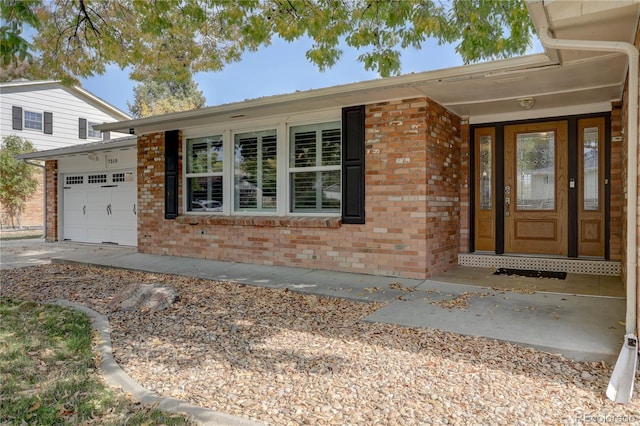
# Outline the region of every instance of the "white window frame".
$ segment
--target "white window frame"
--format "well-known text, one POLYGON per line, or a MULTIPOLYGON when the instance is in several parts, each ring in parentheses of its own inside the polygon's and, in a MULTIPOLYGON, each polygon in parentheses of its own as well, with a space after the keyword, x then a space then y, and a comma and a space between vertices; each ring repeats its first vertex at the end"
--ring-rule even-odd
MULTIPOLYGON (((300 217, 307 216, 340 217, 342 212, 292 212, 290 198, 291 191, 289 158, 290 146, 290 128, 308 125, 320 125, 337 121, 341 127, 341 110, 332 109, 317 111, 290 116, 275 116, 264 119, 244 120, 217 126, 203 126, 182 130, 183 145, 182 150, 183 165, 182 170, 182 182, 183 195, 182 200, 183 212, 188 215, 259 216, 300 217), (241 134, 273 130, 276 129, 276 152, 277 164, 276 177, 277 181, 276 198, 276 211, 239 210, 234 212, 235 198, 235 143, 236 135, 241 134), (223 208, 221 212, 210 212, 188 211, 188 178, 195 176, 187 173, 188 139, 222 135, 223 145, 223 170, 221 174, 223 181, 223 208)), ((341 147, 344 136, 341 129, 341 147)), ((342 171, 342 158, 338 167, 342 171)), ((343 191, 342 182, 342 172, 341 177, 341 191, 343 191)))
POLYGON ((340 153, 340 160, 338 164, 324 166, 321 164, 322 158, 322 137, 316 139, 316 165, 307 167, 296 167, 292 164, 291 160, 293 145, 295 141, 292 138, 294 129, 317 129, 317 131, 332 129, 338 129, 340 133, 340 151, 342 150, 342 142, 343 138, 341 121, 337 120, 333 121, 325 121, 313 123, 301 124, 293 124, 288 126, 287 163, 287 185, 288 189, 287 204, 287 214, 294 216, 341 216, 342 198, 340 195, 338 211, 325 211, 321 210, 309 211, 294 211, 294 195, 292 185, 292 175, 298 173, 310 173, 332 171, 338 171, 340 175, 340 194, 342 194, 342 154, 340 153))
POLYGON ((25 130, 43 132, 44 130, 44 112, 39 112, 23 109, 23 129, 25 130), (27 123, 37 123, 38 121, 31 119, 27 119, 28 114, 38 115, 39 116, 39 128, 32 127, 27 125, 27 123))
POLYGON ((102 132, 98 130, 94 130, 93 127, 94 125, 98 125, 101 123, 95 122, 91 122, 87 121, 87 138, 97 139, 101 139, 102 137, 102 132))
POLYGON ((184 142, 185 152, 183 156, 184 162, 184 173, 185 177, 184 182, 184 188, 183 192, 184 196, 184 211, 190 214, 194 213, 215 214, 225 214, 228 210, 228 200, 226 194, 229 192, 226 186, 229 179, 227 177, 225 173, 227 158, 226 152, 228 151, 225 141, 226 140, 225 136, 221 131, 210 135, 207 135, 184 137, 184 142), (199 139, 206 138, 208 137, 221 139, 222 145, 223 167, 221 171, 210 171, 198 173, 189 173, 188 168, 189 145, 189 141, 199 139), (189 210, 189 179, 204 177, 216 177, 218 176, 222 178, 222 210, 207 210, 199 211, 189 210))
POLYGON ((282 134, 277 125, 256 130, 241 130, 232 132, 232 139, 231 141, 234 160, 232 163, 232 171, 230 179, 232 202, 232 214, 239 215, 278 215, 281 209, 279 200, 282 198, 282 180, 280 174, 280 170, 282 166, 281 151, 280 147, 282 143, 282 134), (236 144, 236 138, 241 135, 260 134, 270 132, 275 133, 276 143, 276 197, 274 209, 266 210, 259 206, 255 209, 250 208, 244 209, 238 207, 236 210, 236 154, 235 150, 236 144))

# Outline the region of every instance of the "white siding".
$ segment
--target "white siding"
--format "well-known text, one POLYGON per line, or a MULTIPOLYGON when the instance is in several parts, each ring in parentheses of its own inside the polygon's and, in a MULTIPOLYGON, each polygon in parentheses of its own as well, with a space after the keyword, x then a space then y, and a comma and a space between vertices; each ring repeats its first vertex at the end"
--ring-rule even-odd
POLYGON ((87 153, 83 153, 75 155, 62 157, 58 159, 58 172, 62 174, 74 172, 89 172, 106 170, 127 169, 135 169, 137 165, 137 148, 129 148, 106 151, 99 151, 91 154, 87 153))
MULTIPOLYGON (((101 109, 95 104, 86 100, 73 90, 54 83, 49 84, 2 87, 0 101, 0 136, 17 135, 31 141, 39 151, 64 147, 99 140, 94 138, 79 139, 79 119, 83 118, 90 122, 102 123, 119 121, 121 117, 116 117, 101 109), (39 131, 29 129, 17 130, 12 129, 12 106, 20 107, 25 110, 41 113, 48 112, 53 113, 53 133, 49 134, 39 131)), ((111 139, 127 135, 119 133, 111 133, 111 139)))

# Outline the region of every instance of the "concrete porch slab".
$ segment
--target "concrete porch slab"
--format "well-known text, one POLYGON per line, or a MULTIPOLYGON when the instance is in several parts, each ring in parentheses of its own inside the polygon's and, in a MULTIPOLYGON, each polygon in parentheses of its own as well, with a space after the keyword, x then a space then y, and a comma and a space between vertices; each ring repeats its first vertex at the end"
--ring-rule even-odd
POLYGON ((367 317, 365 321, 401 324, 412 327, 427 327, 466 335, 481 336, 533 347, 552 353, 558 353, 579 360, 615 362, 621 347, 624 333, 625 299, 548 293, 536 293, 530 294, 429 281, 425 281, 413 292, 409 293, 400 300, 395 300, 367 317))

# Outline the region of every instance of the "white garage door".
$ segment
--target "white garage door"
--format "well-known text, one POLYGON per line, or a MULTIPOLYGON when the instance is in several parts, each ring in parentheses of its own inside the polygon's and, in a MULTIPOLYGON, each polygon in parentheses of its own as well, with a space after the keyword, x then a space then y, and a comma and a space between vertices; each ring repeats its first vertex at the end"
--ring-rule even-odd
POLYGON ((65 240, 81 242, 100 243, 108 243, 137 246, 137 198, 135 173, 132 169, 125 171, 104 171, 98 172, 66 174, 64 178, 63 201, 63 235, 65 240))

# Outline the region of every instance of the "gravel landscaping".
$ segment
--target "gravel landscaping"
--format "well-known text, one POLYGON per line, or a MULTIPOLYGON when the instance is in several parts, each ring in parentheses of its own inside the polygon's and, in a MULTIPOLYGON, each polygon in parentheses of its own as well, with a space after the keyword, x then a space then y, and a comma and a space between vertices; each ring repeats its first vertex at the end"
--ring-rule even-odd
POLYGON ((631 404, 621 405, 609 401, 604 394, 613 367, 604 363, 577 362, 563 357, 484 338, 469 337, 433 330, 363 322, 364 318, 382 305, 300 294, 283 289, 269 289, 240 284, 121 270, 55 264, 2 270, 0 296, 47 302, 60 298, 83 304, 110 317, 115 358, 127 373, 149 390, 208 408, 274 425, 296 424, 528 424, 640 423, 640 401, 637 390, 631 404), (132 282, 170 285, 178 292, 179 300, 165 310, 111 310, 110 301, 132 282))

